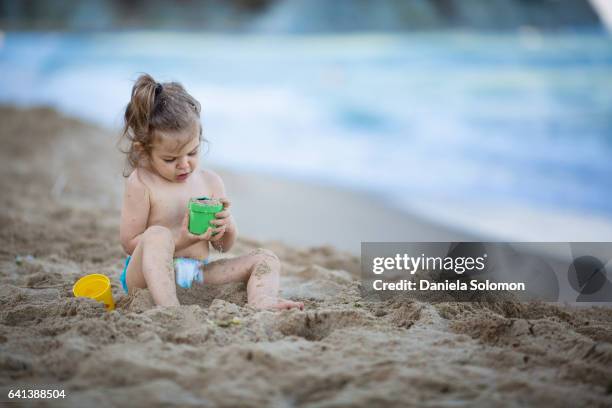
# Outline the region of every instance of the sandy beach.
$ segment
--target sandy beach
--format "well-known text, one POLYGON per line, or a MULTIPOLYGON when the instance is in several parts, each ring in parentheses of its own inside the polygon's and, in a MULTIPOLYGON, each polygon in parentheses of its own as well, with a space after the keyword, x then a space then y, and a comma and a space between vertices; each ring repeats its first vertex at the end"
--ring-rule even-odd
POLYGON ((612 407, 612 308, 580 308, 540 303, 459 303, 397 298, 383 302, 366 301, 359 296, 359 242, 366 240, 463 240, 470 236, 391 209, 365 195, 255 175, 247 175, 216 169, 224 178, 241 235, 234 249, 222 257, 242 254, 259 247, 272 249, 282 261, 282 296, 305 302, 305 311, 261 312, 246 306, 245 285, 205 286, 179 292, 182 307, 155 308, 147 289, 125 296, 118 280, 125 257, 118 239, 123 161, 115 146, 116 133, 64 116, 51 109, 0 107, 1 176, 0 221, 0 405, 8 401, 9 389, 65 389, 65 399, 35 401, 42 406, 98 407, 131 406, 287 406, 333 407, 354 406, 511 406, 612 407), (97 301, 72 297, 72 285, 80 276, 98 272, 111 278, 117 309, 109 313, 97 301))

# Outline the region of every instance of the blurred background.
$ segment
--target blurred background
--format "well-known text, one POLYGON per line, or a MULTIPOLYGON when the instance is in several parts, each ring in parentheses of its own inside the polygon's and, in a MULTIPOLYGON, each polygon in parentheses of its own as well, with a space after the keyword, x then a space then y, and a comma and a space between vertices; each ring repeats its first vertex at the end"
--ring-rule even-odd
POLYGON ((211 143, 204 161, 232 170, 268 175, 369 193, 395 208, 449 226, 495 238, 521 240, 583 240, 612 241, 612 17, 612 1, 604 0, 322 0, 80 1, 1 1, 0 6, 0 103, 22 106, 47 105, 115 130, 119 128, 132 84, 140 72, 148 72, 160 81, 178 80, 202 103, 204 134, 211 143))

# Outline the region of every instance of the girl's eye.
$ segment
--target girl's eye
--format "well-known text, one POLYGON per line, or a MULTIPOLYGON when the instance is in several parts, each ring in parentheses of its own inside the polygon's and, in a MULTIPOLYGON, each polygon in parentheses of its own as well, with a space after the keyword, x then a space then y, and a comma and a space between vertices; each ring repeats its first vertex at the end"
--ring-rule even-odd
POLYGON ((194 156, 198 153, 197 149, 196 151, 194 151, 190 153, 189 152, 189 156, 194 156))
POLYGON ((163 159, 163 161, 167 163, 171 163, 175 161, 175 159, 163 159))

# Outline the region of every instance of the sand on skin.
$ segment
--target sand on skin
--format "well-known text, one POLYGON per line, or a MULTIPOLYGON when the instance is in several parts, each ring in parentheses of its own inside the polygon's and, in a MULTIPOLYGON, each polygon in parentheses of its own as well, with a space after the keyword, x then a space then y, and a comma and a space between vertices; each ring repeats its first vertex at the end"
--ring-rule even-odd
POLYGON ((602 308, 577 309, 540 303, 526 304, 509 301, 494 303, 464 303, 400 297, 381 302, 363 300, 359 294, 358 258, 329 246, 301 248, 278 241, 263 242, 241 237, 229 257, 264 247, 272 250, 281 258, 283 296, 305 302, 306 310, 275 313, 247 308, 244 284, 180 290, 181 307, 155 308, 146 289, 125 297, 117 280, 125 258, 118 241, 119 206, 121 197, 121 158, 115 153, 113 133, 60 115, 48 108, 22 110, 4 106, 0 109, 0 142, 2 146, 0 269, 0 391, 44 385, 66 389, 67 399, 45 402, 51 406, 124 406, 127 400, 132 406, 259 406, 263 405, 356 406, 489 406, 494 405, 612 406, 612 311, 602 308), (111 276, 117 309, 109 314, 95 301, 71 297, 71 286, 78 277, 92 272, 111 276))

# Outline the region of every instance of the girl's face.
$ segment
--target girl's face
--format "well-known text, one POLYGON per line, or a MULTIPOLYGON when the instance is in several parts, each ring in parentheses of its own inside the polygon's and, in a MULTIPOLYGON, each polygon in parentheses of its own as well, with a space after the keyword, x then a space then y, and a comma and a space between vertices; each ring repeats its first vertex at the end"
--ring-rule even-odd
MULTIPOLYGON (((199 161, 200 142, 199 132, 194 133, 192 128, 187 131, 183 132, 176 132, 177 134, 166 132, 156 138, 156 140, 152 147, 150 155, 150 162, 153 169, 163 178, 171 182, 184 183, 197 168, 199 161), (186 143, 181 141, 188 140, 186 143)), ((199 129, 199 125, 196 129, 199 129)))

